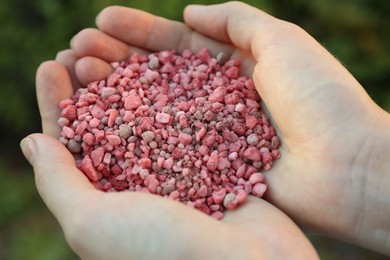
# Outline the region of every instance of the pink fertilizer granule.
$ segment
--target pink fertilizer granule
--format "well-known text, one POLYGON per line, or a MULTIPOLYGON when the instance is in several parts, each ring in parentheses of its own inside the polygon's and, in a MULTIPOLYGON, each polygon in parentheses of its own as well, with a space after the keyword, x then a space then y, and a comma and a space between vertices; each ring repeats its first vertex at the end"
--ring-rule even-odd
POLYGON ((81 88, 70 98, 60 102, 61 116, 58 121, 62 129, 60 141, 73 153, 82 154, 82 159, 76 163, 78 167, 99 190, 106 191, 141 191, 155 194, 184 203, 220 220, 225 209, 234 209, 246 200, 248 193, 261 198, 268 187, 264 184, 264 175, 260 172, 270 169, 274 160, 280 157, 279 149, 280 141, 267 116, 260 107, 260 98, 251 79, 239 75, 239 60, 227 60, 226 54, 221 53, 215 58, 211 57, 207 49, 203 49, 194 55, 190 50, 184 50, 181 55, 173 51, 163 51, 147 55, 134 53, 127 61, 111 63, 114 71, 107 79, 91 83, 85 88, 81 88))

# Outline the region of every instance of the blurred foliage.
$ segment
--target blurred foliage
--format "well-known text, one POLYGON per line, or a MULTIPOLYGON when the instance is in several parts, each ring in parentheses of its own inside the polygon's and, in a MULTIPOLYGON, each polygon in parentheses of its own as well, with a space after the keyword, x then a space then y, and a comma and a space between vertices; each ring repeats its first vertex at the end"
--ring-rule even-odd
MULTIPOLYGON (((167 0, 158 2, 151 0, 136 1, 128 0, 101 0, 89 1, 67 0, 38 0, 32 1, 14 0, 0 2, 0 80, 2 84, 0 91, 0 133, 2 137, 2 144, 0 148, 0 176, 3 180, 0 184, 0 259, 74 259, 75 257, 67 245, 57 223, 44 206, 35 190, 32 171, 24 160, 19 150, 18 143, 21 138, 29 133, 40 131, 40 121, 35 96, 34 84, 35 70, 42 61, 54 58, 58 51, 69 47, 69 40, 81 29, 93 26, 96 14, 105 7, 113 4, 127 6, 140 9, 175 20, 182 20, 182 10, 189 3, 208 4, 223 2, 214 0, 184 1, 167 0)), ((337 57, 359 81, 376 102, 390 112, 390 32, 390 1, 384 0, 371 1, 367 0, 281 0, 277 1, 267 0, 257 1, 244 1, 278 17, 300 25, 337 57)), ((346 259, 380 258, 379 255, 315 235, 310 235, 322 258, 327 259, 341 258, 346 259)))

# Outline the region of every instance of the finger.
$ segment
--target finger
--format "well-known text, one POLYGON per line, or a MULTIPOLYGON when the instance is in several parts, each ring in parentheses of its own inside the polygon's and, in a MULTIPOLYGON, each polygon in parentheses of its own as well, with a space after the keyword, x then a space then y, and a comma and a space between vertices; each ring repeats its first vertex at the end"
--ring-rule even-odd
POLYGON ((175 49, 179 51, 188 48, 194 51, 197 51, 207 46, 213 55, 222 51, 231 55, 235 50, 229 45, 218 42, 194 31, 182 23, 165 19, 139 10, 116 6, 112 6, 105 9, 97 16, 96 23, 99 29, 112 36, 132 46, 137 46, 152 51, 158 51, 162 50, 175 49))
POLYGON ((76 75, 81 84, 85 86, 91 82, 105 79, 109 74, 113 72, 113 69, 111 65, 105 61, 101 59, 93 57, 83 57, 77 61, 75 65, 75 69, 76 75))
POLYGON ((68 72, 69 76, 70 77, 74 92, 79 88, 81 87, 81 85, 76 76, 75 71, 74 65, 78 58, 76 54, 73 50, 67 49, 68 50, 64 50, 57 53, 55 61, 56 61, 64 65, 68 72))
POLYGON ((36 77, 36 91, 39 109, 41 117, 43 134, 44 133, 54 137, 60 137, 60 128, 57 123, 58 118, 60 117, 60 111, 59 104, 61 100, 71 97, 74 90, 67 70, 64 65, 54 61, 48 61, 41 64, 37 70, 36 77))
POLYGON ((71 41, 71 47, 74 52, 80 57, 90 56, 98 58, 104 60, 108 62, 120 61, 126 59, 130 54, 135 52, 140 53, 146 53, 145 49, 130 46, 123 42, 112 37, 101 31, 92 28, 88 28, 83 30, 73 37, 71 41))
MULTIPOLYGON (((89 193, 98 192, 82 173, 76 167, 74 159, 68 150, 59 141, 52 137, 44 134, 33 134, 22 140, 21 145, 23 153, 34 169, 37 188, 42 198, 47 206, 63 225, 65 220, 74 213, 74 209, 83 204, 90 198, 89 193)), ((93 194, 97 197, 99 195, 93 194)))
POLYGON ((287 215, 277 208, 266 201, 252 196, 249 196, 247 201, 234 211, 225 211, 225 217, 221 220, 225 223, 239 227, 248 232, 256 237, 266 238, 268 239, 262 239, 263 246, 266 248, 273 248, 272 252, 276 255, 271 255, 270 258, 288 258, 289 255, 296 256, 300 256, 299 259, 313 259, 318 258, 317 254, 313 246, 304 234, 299 228, 287 215), (285 252, 285 248, 289 248, 289 252, 285 252), (280 244, 280 238, 283 238, 283 242, 280 244))
POLYGON ((256 37, 260 35, 264 37, 264 31, 268 31, 268 23, 274 23, 277 19, 265 13, 246 4, 238 2, 229 2, 231 3, 207 6, 195 5, 188 6, 184 11, 184 19, 186 24, 203 34, 223 42, 230 43, 238 47, 254 54, 255 58, 259 57, 259 46, 252 46, 256 37))
POLYGON ((208 6, 190 6, 185 10, 184 17, 187 24, 202 33, 233 44, 252 53, 257 62, 253 77, 256 87, 280 130, 286 139, 294 135, 297 143, 322 134, 324 129, 329 128, 329 120, 338 116, 340 120, 335 123, 346 122, 350 119, 351 113, 340 115, 339 111, 349 111, 355 113, 350 107, 351 103, 359 111, 363 110, 359 106, 365 108, 369 102, 369 98, 357 81, 352 76, 338 61, 307 33, 297 26, 275 18, 255 8, 240 2, 232 2, 223 4, 208 6), (301 131, 307 127, 302 127, 303 121, 316 122, 315 129, 309 132, 301 131), (332 100, 332 107, 326 100, 332 100), (286 111, 294 111, 294 113, 286 113, 286 111))

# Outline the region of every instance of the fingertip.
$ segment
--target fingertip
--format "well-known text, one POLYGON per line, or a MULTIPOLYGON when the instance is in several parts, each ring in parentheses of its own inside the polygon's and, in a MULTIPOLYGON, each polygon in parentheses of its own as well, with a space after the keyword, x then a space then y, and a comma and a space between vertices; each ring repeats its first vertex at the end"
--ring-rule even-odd
POLYGON ((117 12, 126 7, 119 6, 117 5, 113 5, 111 6, 105 7, 105 8, 101 10, 99 14, 96 16, 95 23, 98 28, 101 28, 106 23, 107 19, 109 20, 116 16, 117 12))
POLYGON ((71 43, 71 47, 75 54, 80 58, 88 56, 92 56, 104 60, 108 62, 120 61, 127 58, 132 48, 125 43, 105 33, 100 30, 93 28, 86 28, 73 37, 71 43))
POLYGON ((265 34, 263 31, 269 32, 263 28, 268 26, 269 16, 257 9, 245 3, 237 1, 206 6, 198 5, 188 6, 184 13, 184 17, 186 24, 195 30, 207 36, 223 42, 231 43, 239 48, 249 52, 253 51, 251 48, 253 39, 256 35, 265 34))
POLYGON ((111 65, 105 61, 95 57, 93 57, 87 56, 89 57, 84 57, 78 60, 75 64, 75 69, 76 75, 81 84, 85 86, 94 81, 96 81, 104 79, 110 74, 114 71, 111 65))
POLYGON ((25 157, 32 166, 34 165, 34 157, 35 149, 36 145, 33 139, 29 136, 23 138, 20 143, 20 147, 25 157))
POLYGON ((46 75, 48 70, 53 66, 56 66, 56 62, 53 60, 49 60, 41 63, 38 67, 36 73, 36 78, 37 80, 41 78, 42 76, 46 75))
POLYGON ((36 72, 36 89, 39 107, 41 112, 45 112, 53 109, 58 107, 53 105, 66 97, 71 95, 73 90, 68 72, 64 65, 58 62, 59 61, 50 60, 49 61, 45 61, 40 64, 36 72))
POLYGON ((22 140, 23 145, 28 144, 29 148, 35 157, 45 159, 52 158, 47 162, 53 161, 62 162, 68 164, 75 165, 74 159, 72 155, 66 148, 66 147, 55 138, 51 136, 45 134, 39 133, 31 134, 22 140), (50 149, 53 152, 49 152, 50 149))
POLYGON ((72 50, 68 49, 64 49, 66 50, 62 50, 58 52, 57 53, 55 59, 55 61, 62 63, 62 62, 59 61, 66 59, 64 58, 68 57, 72 52, 72 50))
POLYGON ((83 29, 73 36, 70 42, 70 47, 74 52, 78 54, 78 56, 84 56, 83 54, 85 51, 89 46, 88 45, 85 49, 84 47, 86 44, 90 44, 90 42, 96 40, 95 34, 96 34, 97 29, 93 28, 87 28, 83 29))
POLYGON ((201 33, 214 39, 224 42, 230 42, 230 40, 226 33, 226 30, 224 26, 226 22, 226 11, 222 10, 226 7, 225 6, 217 5, 189 5, 184 9, 183 16, 185 22, 188 26, 201 33))
POLYGON ((186 24, 191 28, 193 27, 192 25, 193 21, 192 23, 193 18, 196 14, 199 7, 199 5, 193 4, 186 6, 183 11, 183 19, 186 24))
POLYGON ((105 14, 109 8, 113 7, 111 6, 107 7, 106 7, 100 11, 97 15, 95 19, 95 23, 98 28, 100 28, 100 26, 102 22, 104 19, 105 14))
POLYGON ((185 7, 183 11, 183 17, 186 24, 188 24, 188 22, 190 22, 200 14, 201 16, 208 6, 197 4, 190 4, 185 7))
POLYGON ((36 73, 37 87, 41 86, 42 81, 47 80, 52 80, 57 77, 59 76, 63 77, 64 75, 64 71, 66 74, 66 70, 64 66, 58 62, 54 60, 43 61, 38 67, 36 73))
POLYGON ((183 11, 184 19, 188 18, 192 16, 202 10, 203 5, 195 4, 190 4, 185 7, 183 11))

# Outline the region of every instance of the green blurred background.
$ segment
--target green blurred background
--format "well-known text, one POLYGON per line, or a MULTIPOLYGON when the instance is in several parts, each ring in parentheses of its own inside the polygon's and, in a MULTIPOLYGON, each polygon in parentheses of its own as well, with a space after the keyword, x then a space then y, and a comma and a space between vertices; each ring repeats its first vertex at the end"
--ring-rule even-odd
MULTIPOLYGON (((83 28, 94 26, 94 18, 99 11, 106 6, 117 4, 142 9, 158 15, 177 20, 182 20, 182 11, 185 5, 192 3, 210 4, 224 1, 182 1, 168 0, 164 1, 142 0, 137 1, 125 0, 99 0, 91 1, 69 0, 32 0, 0 1, 0 116, 1 120, 0 127, 1 144, 0 149, 0 193, 0 259, 77 259, 67 245, 58 224, 41 201, 35 188, 32 170, 27 163, 19 150, 19 140, 31 132, 40 132, 40 120, 35 99, 34 80, 36 67, 44 60, 53 59, 58 51, 69 47, 70 38, 83 28)), ((310 33, 343 63, 361 83, 374 100, 383 108, 390 112, 390 92, 389 88, 390 76, 390 1, 386 0, 317 0, 264 0, 260 1, 245 1, 278 17, 298 24, 310 33)), ((315 234, 308 234, 318 251, 322 259, 382 259, 384 256, 315 234)))

